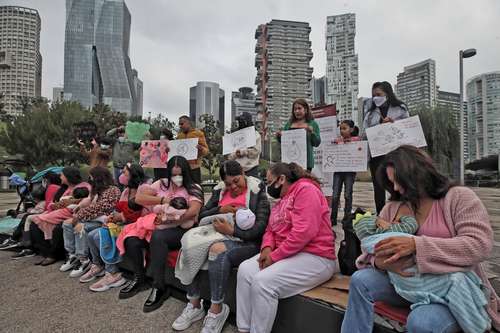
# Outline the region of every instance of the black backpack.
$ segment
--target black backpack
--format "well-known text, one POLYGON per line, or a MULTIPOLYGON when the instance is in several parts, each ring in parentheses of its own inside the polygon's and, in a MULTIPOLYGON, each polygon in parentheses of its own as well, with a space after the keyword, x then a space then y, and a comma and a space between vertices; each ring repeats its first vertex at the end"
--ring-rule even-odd
POLYGON ((360 241, 354 231, 352 222, 355 218, 356 214, 365 214, 365 211, 358 207, 351 215, 343 220, 343 224, 344 238, 341 242, 338 254, 338 259, 341 273, 344 275, 352 275, 357 269, 355 263, 356 259, 361 255, 361 250, 360 241))

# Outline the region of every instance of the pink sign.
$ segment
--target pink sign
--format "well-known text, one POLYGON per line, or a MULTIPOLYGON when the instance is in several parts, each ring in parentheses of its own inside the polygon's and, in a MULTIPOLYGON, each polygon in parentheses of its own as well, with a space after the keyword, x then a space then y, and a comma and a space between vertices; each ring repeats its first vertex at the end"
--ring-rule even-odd
POLYGON ((168 144, 168 140, 146 140, 142 141, 140 151, 140 166, 147 168, 165 168, 168 160, 168 149, 167 151, 168 144))

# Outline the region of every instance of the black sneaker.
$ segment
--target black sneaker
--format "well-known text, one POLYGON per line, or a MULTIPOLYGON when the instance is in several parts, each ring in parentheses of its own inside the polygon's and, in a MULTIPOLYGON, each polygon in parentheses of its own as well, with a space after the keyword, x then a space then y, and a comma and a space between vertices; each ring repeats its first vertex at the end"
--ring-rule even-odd
POLYGON ((16 241, 11 238, 7 238, 5 241, 0 244, 0 250, 5 250, 15 248, 20 246, 20 243, 16 241))
POLYGON ((23 249, 22 251, 16 254, 11 257, 13 260, 17 260, 18 259, 32 257, 36 255, 35 252, 30 249, 23 249))

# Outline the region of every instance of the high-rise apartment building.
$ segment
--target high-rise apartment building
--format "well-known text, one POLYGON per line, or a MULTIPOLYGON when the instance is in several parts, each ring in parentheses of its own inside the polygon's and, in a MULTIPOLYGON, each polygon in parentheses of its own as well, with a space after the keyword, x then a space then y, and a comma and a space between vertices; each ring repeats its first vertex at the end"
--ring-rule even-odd
POLYGON ((357 119, 358 110, 357 106, 357 102, 359 90, 358 67, 358 57, 355 51, 356 22, 354 13, 330 16, 327 17, 326 34, 326 83, 327 87, 326 104, 336 104, 337 116, 340 120, 349 119, 357 119))
MULTIPOLYGON (((443 91, 438 89, 437 94, 437 99, 436 103, 438 108, 448 109, 452 111, 457 128, 460 130, 460 94, 456 93, 443 91)), ((464 125, 464 159, 467 160, 469 155, 468 143, 467 106, 467 102, 463 102, 464 108, 464 117, 463 121, 464 125)))
POLYGON ((60 103, 64 101, 64 91, 63 87, 54 87, 53 90, 53 95, 52 102, 55 103, 60 103))
POLYGON ((494 154, 499 154, 500 150, 500 71, 497 71, 478 75, 468 80, 466 85, 467 107, 468 111, 469 157, 470 160, 476 160, 494 154))
POLYGON ((40 53, 40 40, 41 20, 37 10, 18 6, 0 6, 0 91, 3 95, 4 110, 9 114, 15 115, 20 113, 20 99, 23 98, 41 97, 42 57, 40 53))
POLYGON ((196 127, 202 127, 202 124, 199 119, 202 114, 209 114, 213 115, 214 119, 219 122, 220 128, 220 132, 223 133, 225 128, 225 120, 224 122, 225 113, 224 109, 225 95, 224 90, 221 90, 218 83, 202 81, 203 82, 197 82, 196 86, 190 87, 190 108, 189 117, 193 120, 196 127))
POLYGON ((437 102, 436 68, 435 60, 428 59, 416 64, 404 67, 404 71, 397 75, 396 96, 406 104, 410 111, 419 110, 417 109, 425 108, 429 109, 435 107, 437 102))
POLYGON ((66 14, 64 80, 65 99, 79 102, 85 107, 91 107, 100 102, 109 105, 113 110, 126 113, 133 116, 138 114, 137 94, 134 83, 134 77, 129 56, 129 49, 131 16, 124 0, 66 0, 66 14))
POLYGON ((258 26, 255 35, 257 41, 255 49, 256 56, 255 63, 257 74, 255 82, 257 86, 256 103, 257 109, 260 114, 259 121, 263 115, 267 115, 265 132, 269 128, 274 131, 282 127, 290 117, 293 101, 298 98, 304 98, 310 101, 311 93, 310 85, 313 69, 310 64, 313 55, 309 37, 311 29, 308 23, 278 20, 273 21, 258 26))
POLYGON ((326 104, 325 94, 326 90, 326 76, 321 76, 323 77, 317 78, 313 77, 310 86, 311 86, 312 102, 313 106, 321 106, 326 104))
POLYGON ((242 87, 236 92, 232 91, 231 102, 231 123, 235 122, 237 116, 244 112, 251 113, 253 121, 255 121, 257 113, 255 103, 255 95, 252 88, 248 87, 242 87))

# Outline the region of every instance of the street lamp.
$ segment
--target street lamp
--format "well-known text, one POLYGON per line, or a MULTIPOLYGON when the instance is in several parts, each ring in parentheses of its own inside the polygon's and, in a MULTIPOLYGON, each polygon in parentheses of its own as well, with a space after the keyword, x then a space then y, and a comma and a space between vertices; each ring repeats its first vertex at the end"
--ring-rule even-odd
POLYGON ((464 123, 463 92, 463 59, 472 57, 477 54, 476 49, 472 48, 471 49, 461 50, 459 52, 459 69, 460 91, 460 114, 459 118, 460 122, 460 154, 459 152, 460 158, 460 184, 464 186, 464 123))

